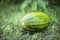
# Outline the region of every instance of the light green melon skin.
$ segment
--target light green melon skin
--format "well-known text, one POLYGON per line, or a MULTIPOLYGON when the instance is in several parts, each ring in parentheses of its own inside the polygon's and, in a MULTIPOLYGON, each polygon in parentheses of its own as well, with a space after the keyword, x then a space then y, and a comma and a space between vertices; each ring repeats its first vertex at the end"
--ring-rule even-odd
POLYGON ((40 12, 34 12, 36 13, 31 13, 24 16, 21 20, 22 27, 27 30, 34 30, 32 31, 36 30, 40 30, 46 27, 50 21, 49 16, 47 14, 40 12))

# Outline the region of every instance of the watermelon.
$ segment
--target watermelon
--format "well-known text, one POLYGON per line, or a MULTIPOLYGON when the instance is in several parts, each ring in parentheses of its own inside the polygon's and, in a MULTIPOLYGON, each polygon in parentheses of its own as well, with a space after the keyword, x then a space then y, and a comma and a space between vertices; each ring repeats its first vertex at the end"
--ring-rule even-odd
POLYGON ((45 28, 46 26, 47 28, 48 23, 49 25, 50 20, 48 15, 42 12, 34 12, 32 13, 27 14, 23 17, 22 17, 21 21, 21 25, 24 30, 35 31, 39 31, 45 28))

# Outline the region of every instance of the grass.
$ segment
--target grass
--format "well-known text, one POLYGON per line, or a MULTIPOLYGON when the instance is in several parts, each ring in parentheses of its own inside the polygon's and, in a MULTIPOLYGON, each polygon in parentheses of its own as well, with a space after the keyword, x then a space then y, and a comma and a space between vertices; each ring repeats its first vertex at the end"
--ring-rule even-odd
POLYGON ((1 9, 1 11, 0 11, 0 40, 60 40, 60 29, 59 28, 60 28, 60 22, 59 22, 59 12, 58 12, 59 10, 58 10, 59 8, 56 11, 55 9, 49 9, 49 12, 46 13, 51 17, 51 21, 52 21, 51 24, 45 29, 43 31, 40 31, 40 32, 25 32, 25 31, 22 31, 22 29, 21 29, 20 20, 21 20, 21 18, 29 12, 31 12, 31 10, 25 11, 23 12, 20 10, 20 5, 9 5, 3 8, 3 9, 1 9), (58 13, 58 14, 57 14, 58 13))

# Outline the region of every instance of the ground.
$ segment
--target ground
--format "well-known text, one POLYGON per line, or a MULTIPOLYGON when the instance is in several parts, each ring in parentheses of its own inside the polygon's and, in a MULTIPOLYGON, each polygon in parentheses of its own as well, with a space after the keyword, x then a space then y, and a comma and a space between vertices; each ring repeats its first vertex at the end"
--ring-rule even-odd
POLYGON ((60 7, 54 8, 56 9, 51 8, 50 10, 48 7, 48 11, 50 11, 46 13, 51 17, 51 22, 49 26, 43 30, 39 32, 28 32, 22 31, 20 23, 20 19, 25 15, 30 12, 31 12, 31 10, 25 11, 20 10, 20 5, 19 4, 17 5, 9 5, 5 6, 5 5, 1 7, 0 12, 0 36, 1 34, 0 40, 60 40, 60 28, 59 30, 60 26, 60 20, 59 22, 60 18, 59 15, 60 15, 59 11, 60 13, 59 8, 60 7))

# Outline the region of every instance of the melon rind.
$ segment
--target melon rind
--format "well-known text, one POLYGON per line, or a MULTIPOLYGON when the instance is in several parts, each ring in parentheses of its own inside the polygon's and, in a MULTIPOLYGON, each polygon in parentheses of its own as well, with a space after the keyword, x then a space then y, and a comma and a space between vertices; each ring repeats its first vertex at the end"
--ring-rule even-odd
POLYGON ((24 16, 21 20, 21 24, 23 29, 30 30, 34 30, 32 31, 36 30, 40 30, 46 27, 50 21, 49 16, 46 14, 42 12, 33 12, 35 13, 30 13, 24 16))

